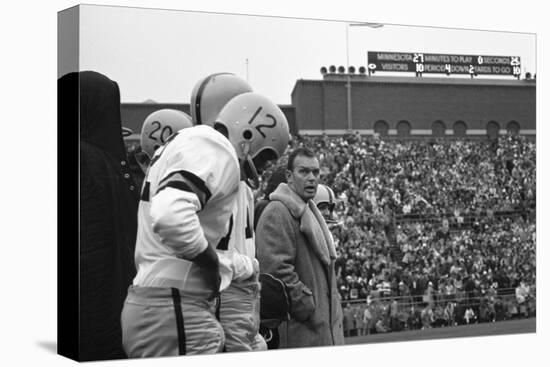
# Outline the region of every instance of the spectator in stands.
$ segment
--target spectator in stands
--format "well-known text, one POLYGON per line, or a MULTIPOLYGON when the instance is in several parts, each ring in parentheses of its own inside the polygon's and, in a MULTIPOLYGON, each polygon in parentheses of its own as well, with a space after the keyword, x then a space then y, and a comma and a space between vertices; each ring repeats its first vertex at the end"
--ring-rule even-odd
POLYGON ((433 313, 434 315, 434 319, 433 326, 435 327, 439 327, 446 326, 446 322, 445 309, 441 303, 437 303, 435 306, 433 313))
POLYGON ((430 281, 429 280, 426 291, 424 292, 423 301, 427 303, 431 309, 434 305, 434 287, 432 282, 430 281))
POLYGON ((384 319, 378 319, 375 325, 375 329, 377 333, 385 333, 391 331, 391 330, 386 324, 384 321, 384 319))
POLYGON ((515 290, 516 299, 518 306, 518 313, 520 316, 527 317, 528 315, 527 306, 528 302, 527 301, 529 297, 530 293, 529 287, 526 285, 524 281, 521 281, 517 288, 515 290))
POLYGON ((392 331, 397 331, 401 330, 401 327, 399 317, 399 308, 397 300, 395 298, 391 300, 390 309, 390 327, 392 331))
POLYGON ((467 325, 468 324, 475 322, 476 316, 472 308, 473 307, 468 307, 465 312, 464 315, 464 319, 467 325))
POLYGON ((451 326, 456 325, 455 321, 455 306, 453 302, 447 302, 447 304, 444 311, 445 312, 444 317, 446 321, 446 326, 451 326))
POLYGON ((364 329, 363 331, 363 335, 369 335, 373 325, 372 320, 373 322, 373 316, 371 310, 372 307, 369 299, 367 299, 366 306, 364 309, 363 314, 363 325, 364 329))
POLYGON ((365 327, 363 319, 364 313, 366 306, 364 303, 360 303, 355 306, 355 311, 354 315, 356 334, 358 336, 362 336, 364 331, 365 327))
POLYGON ((434 321, 434 316, 432 308, 429 303, 424 302, 425 306, 422 310, 421 312, 422 330, 432 328, 432 325, 434 321))
POLYGON ((344 336, 347 337, 351 336, 351 332, 354 328, 354 316, 350 303, 346 303, 346 305, 344 309, 343 310, 343 324, 344 336))

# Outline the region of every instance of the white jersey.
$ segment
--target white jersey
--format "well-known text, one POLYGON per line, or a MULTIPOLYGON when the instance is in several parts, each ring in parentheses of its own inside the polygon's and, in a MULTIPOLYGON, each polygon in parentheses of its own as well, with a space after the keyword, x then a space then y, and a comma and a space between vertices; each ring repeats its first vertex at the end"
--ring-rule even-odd
POLYGON ((240 181, 237 197, 230 222, 231 230, 230 236, 225 238, 225 244, 217 248, 218 255, 220 260, 221 283, 220 290, 224 290, 230 284, 233 279, 242 280, 251 277, 254 271, 253 264, 253 259, 255 259, 255 240, 253 227, 254 219, 254 196, 252 190, 244 181, 240 181))
POLYGON ((144 181, 138 213, 138 230, 136 242, 135 259, 137 274, 132 283, 137 286, 148 287, 172 287, 188 291, 201 290, 207 288, 198 266, 189 261, 205 250, 208 245, 215 248, 226 235, 237 195, 240 176, 239 164, 234 148, 223 135, 205 124, 181 130, 170 138, 153 156, 144 181))

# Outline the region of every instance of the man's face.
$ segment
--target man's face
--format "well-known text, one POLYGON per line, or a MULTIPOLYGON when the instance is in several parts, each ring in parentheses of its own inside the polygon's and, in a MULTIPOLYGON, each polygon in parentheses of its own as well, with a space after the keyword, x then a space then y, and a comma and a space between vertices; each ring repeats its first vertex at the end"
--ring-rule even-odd
POLYGON ((326 221, 332 221, 333 212, 334 206, 334 204, 330 204, 326 202, 323 202, 318 205, 318 208, 325 220, 326 221))
POLYGON ((318 206, 318 207, 321 214, 325 220, 329 220, 332 219, 332 212, 331 212, 327 203, 324 203, 318 206))
POLYGON ((317 159, 304 156, 297 156, 294 161, 293 170, 291 171, 287 171, 287 182, 290 188, 295 192, 306 202, 314 197, 316 193, 319 180, 319 163, 317 159))

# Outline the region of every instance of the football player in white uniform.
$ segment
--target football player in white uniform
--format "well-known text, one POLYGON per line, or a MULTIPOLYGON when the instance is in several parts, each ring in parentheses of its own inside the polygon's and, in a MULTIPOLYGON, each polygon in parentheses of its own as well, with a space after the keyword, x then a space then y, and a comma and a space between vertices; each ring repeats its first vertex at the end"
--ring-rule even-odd
POLYGON ((173 134, 184 128, 193 126, 192 117, 182 111, 171 109, 162 109, 153 112, 147 116, 143 123, 141 131, 140 142, 141 151, 135 154, 136 160, 144 174, 145 174, 155 151, 166 142, 167 139, 173 134))
POLYGON ((256 258, 256 251, 254 229, 254 196, 252 190, 259 187, 258 170, 262 169, 268 161, 276 160, 283 155, 289 140, 289 132, 287 120, 279 107, 264 97, 253 93, 246 93, 233 98, 228 102, 217 117, 216 122, 236 127, 229 134, 230 138, 241 139, 237 152, 241 165, 241 177, 236 205, 233 212, 233 227, 226 248, 217 248, 221 264, 227 260, 231 270, 230 284, 221 294, 220 321, 224 329, 226 339, 225 348, 226 352, 263 350, 267 349, 266 342, 259 333, 260 319, 260 297, 259 264, 256 258))
POLYGON ((241 177, 237 201, 230 224, 232 229, 223 246, 218 247, 217 251, 220 259, 221 283, 221 302, 219 315, 225 334, 225 352, 246 351, 267 349, 265 342, 259 334, 259 265, 255 258, 254 219, 254 196, 251 189, 258 186, 258 171, 267 161, 278 159, 283 153, 288 143, 288 124, 282 111, 267 98, 251 93, 252 89, 245 81, 230 73, 219 73, 210 75, 200 80, 193 89, 191 100, 191 114, 196 124, 207 124, 213 126, 217 123, 235 127, 227 133, 239 142, 237 152, 241 166, 241 177))
POLYGON ((240 170, 235 150, 230 141, 219 132, 208 126, 198 126, 184 129, 173 135, 153 155, 143 184, 138 212, 138 229, 134 259, 137 269, 137 273, 129 290, 121 316, 124 349, 129 357, 142 357, 208 353, 214 353, 223 349, 224 339, 223 331, 212 310, 219 291, 219 263, 215 248, 227 231, 238 189, 240 170))
POLYGON ((337 227, 343 225, 343 222, 339 222, 334 218, 335 216, 334 210, 337 203, 336 197, 332 189, 326 185, 322 184, 318 184, 316 194, 313 201, 317 206, 324 218, 328 228, 332 230, 332 229, 337 227))
POLYGON ((317 206, 324 218, 327 224, 330 223, 334 223, 333 216, 332 218, 336 200, 333 190, 329 187, 323 184, 318 184, 318 185, 315 197, 314 196, 313 201, 317 206))

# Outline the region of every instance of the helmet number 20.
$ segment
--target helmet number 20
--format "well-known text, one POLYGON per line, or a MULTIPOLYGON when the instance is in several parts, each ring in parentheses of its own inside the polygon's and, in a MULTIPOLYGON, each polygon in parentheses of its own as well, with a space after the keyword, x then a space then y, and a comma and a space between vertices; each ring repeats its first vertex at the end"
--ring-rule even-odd
POLYGON ((166 126, 162 127, 161 123, 157 121, 153 121, 151 125, 154 126, 153 130, 149 133, 149 138, 155 141, 156 141, 160 140, 163 145, 165 143, 167 138, 172 135, 173 132, 171 126, 166 126), (154 135, 158 132, 160 132, 158 134, 154 135))
MULTIPOLYGON (((266 114, 266 117, 272 120, 272 123, 268 124, 260 124, 255 127, 257 131, 261 134, 264 139, 266 136, 262 129, 269 128, 273 128, 277 125, 277 121, 274 116, 273 117, 270 113, 266 114)), ((253 115, 251 119, 249 120, 248 124, 252 124, 252 123, 261 111, 262 110, 262 106, 260 106, 253 115)))

